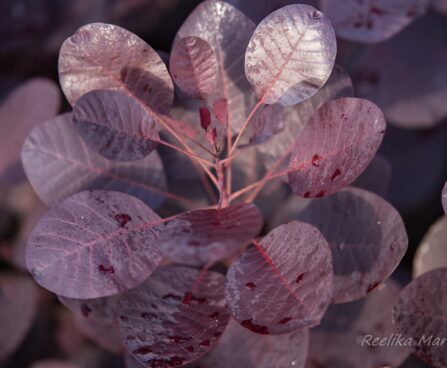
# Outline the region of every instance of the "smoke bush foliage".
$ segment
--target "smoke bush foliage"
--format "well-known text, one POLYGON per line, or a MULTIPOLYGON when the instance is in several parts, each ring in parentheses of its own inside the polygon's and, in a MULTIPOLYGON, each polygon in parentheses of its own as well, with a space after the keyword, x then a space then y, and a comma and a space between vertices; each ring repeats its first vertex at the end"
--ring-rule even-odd
MULTIPOLYGON (((369 100, 355 97, 349 75, 335 61, 338 46, 330 19, 312 6, 296 4, 279 8, 256 25, 228 2, 209 0, 198 5, 179 30, 167 61, 135 34, 112 24, 94 23, 83 26, 64 42, 59 53, 59 81, 73 112, 41 117, 45 122, 18 134, 25 140, 21 153, 22 166, 37 195, 50 208, 40 219, 28 239, 25 264, 36 282, 57 295, 63 304, 76 313, 84 332, 108 351, 127 352, 127 367, 200 367, 335 367, 343 359, 344 349, 353 349, 348 364, 366 367, 400 365, 411 351, 403 347, 359 348, 355 338, 364 333, 397 333, 398 326, 408 336, 420 336, 422 326, 413 324, 419 312, 410 304, 417 285, 404 290, 394 311, 397 328, 392 322, 391 312, 401 288, 387 280, 405 254, 408 241, 403 221, 397 211, 380 196, 382 185, 376 174, 362 174, 369 165, 373 173, 384 164, 374 158, 386 131, 386 121, 381 109, 369 100), (270 216, 277 194, 288 189, 300 199, 283 224, 270 216), (329 333, 338 333, 340 345, 327 350, 323 344, 329 333), (338 307, 351 312, 343 320, 336 312, 338 307)), ((340 9, 332 1, 322 1, 321 8, 330 16, 338 36, 369 43, 382 41, 399 32, 427 7, 426 1, 347 1, 340 9)), ((439 301, 439 311, 427 300, 418 306, 431 316, 427 329, 445 333, 445 298, 439 301)), ((58 97, 44 91, 47 85, 23 86, 41 98, 35 104, 57 105, 58 97)), ((445 352, 415 349, 415 353, 439 367, 446 367, 445 352)), ((2 305, 1 318, 14 316, 14 305, 2 305)), ((436 284, 435 272, 418 281, 426 285, 436 284)))

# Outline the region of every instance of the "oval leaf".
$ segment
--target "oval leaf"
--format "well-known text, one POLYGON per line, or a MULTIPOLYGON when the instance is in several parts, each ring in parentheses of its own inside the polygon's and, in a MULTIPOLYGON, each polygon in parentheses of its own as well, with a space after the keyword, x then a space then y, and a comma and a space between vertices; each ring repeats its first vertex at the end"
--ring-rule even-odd
POLYGON ((91 23, 80 28, 62 44, 59 56, 59 77, 64 94, 72 106, 81 96, 90 91, 99 89, 118 90, 136 97, 156 112, 167 113, 173 101, 173 84, 165 65, 157 53, 141 39, 132 33, 118 26, 100 23, 91 23))
POLYGON ((254 204, 237 204, 220 209, 208 209, 185 212, 171 221, 167 222, 159 237, 158 242, 162 253, 167 257, 176 262, 192 265, 202 265, 223 259, 232 255, 242 248, 242 246, 256 236, 262 228, 263 220, 259 210, 254 204))
POLYGON ((148 367, 173 367, 185 364, 198 358, 213 347, 217 339, 222 333, 228 322, 229 316, 226 310, 224 295, 224 276, 214 272, 209 271, 201 275, 199 271, 181 266, 167 266, 158 269, 146 282, 135 289, 123 295, 119 304, 119 326, 123 340, 129 350, 136 359, 148 367))
POLYGON ((428 6, 428 0, 367 0, 363 1, 351 0, 336 2, 332 0, 320 0, 321 9, 330 19, 338 36, 348 40, 367 43, 381 42, 395 35, 412 22, 417 17, 425 14, 428 6))
POLYGON ((186 37, 177 41, 174 46, 170 56, 170 63, 169 65, 171 74, 175 82, 184 93, 189 97, 203 100, 213 93, 216 87, 218 67, 216 55, 210 45, 202 39, 197 37, 186 37))
POLYGON ((262 334, 283 334, 294 330, 311 327, 318 324, 331 300, 333 282, 332 259, 329 246, 323 236, 316 228, 308 224, 294 221, 284 225, 277 227, 266 236, 256 248, 250 248, 235 262, 231 265, 227 273, 226 296, 230 311, 235 319, 243 326, 254 332, 262 334))
POLYGON ((28 269, 38 283, 56 294, 70 298, 84 299, 95 298, 113 295, 136 286, 145 280, 158 266, 163 261, 156 244, 157 230, 155 225, 161 221, 154 212, 138 199, 123 193, 102 191, 84 191, 70 197, 52 209, 43 217, 30 236, 26 251, 26 261, 28 269))
POLYGON ((259 24, 254 33, 248 46, 245 58, 245 71, 248 79, 254 89, 259 100, 267 104, 273 104, 278 103, 284 106, 296 104, 312 96, 322 87, 329 77, 334 65, 336 53, 336 44, 335 35, 329 20, 320 12, 311 6, 295 4, 284 7, 272 13, 259 24))
POLYGON ((373 158, 382 141, 386 126, 385 120, 382 113, 378 107, 369 101, 355 98, 342 98, 325 103, 313 116, 297 138, 292 153, 292 161, 289 168, 289 182, 293 191, 298 195, 307 198, 322 197, 335 192, 353 182, 362 172, 373 158))
POLYGON ((64 114, 40 125, 31 132, 22 148, 22 161, 26 174, 34 189, 45 204, 53 206, 70 196, 78 192, 89 189, 103 189, 121 191, 138 197, 153 208, 158 207, 164 200, 164 192, 167 188, 166 180, 160 158, 156 152, 141 160, 129 162, 113 162, 90 150, 85 144, 72 124, 72 114, 64 114))
POLYGON ((403 221, 398 212, 387 202, 375 194, 356 188, 348 188, 321 200, 313 200, 295 219, 307 222, 317 227, 322 233, 328 242, 332 252, 334 271, 334 290, 333 303, 343 303, 362 298, 387 279, 400 263, 407 249, 408 239, 403 221))
POLYGON ((447 350, 444 345, 446 341, 447 331, 447 300, 445 292, 445 286, 447 283, 447 268, 440 268, 426 273, 418 277, 403 289, 395 306, 393 312, 393 318, 400 332, 406 337, 412 339, 412 349, 414 354, 432 366, 437 367, 445 367, 447 362, 447 350))
POLYGON ((249 145, 262 143, 268 140, 273 136, 283 131, 284 130, 286 115, 283 107, 277 104, 273 105, 268 105, 251 121, 250 126, 251 133, 249 139, 249 145))
POLYGON ((153 151, 157 145, 159 138, 154 120, 137 100, 119 91, 96 90, 83 95, 76 103, 73 110, 73 121, 79 133, 92 149, 111 160, 124 161, 137 160, 143 158, 153 151))

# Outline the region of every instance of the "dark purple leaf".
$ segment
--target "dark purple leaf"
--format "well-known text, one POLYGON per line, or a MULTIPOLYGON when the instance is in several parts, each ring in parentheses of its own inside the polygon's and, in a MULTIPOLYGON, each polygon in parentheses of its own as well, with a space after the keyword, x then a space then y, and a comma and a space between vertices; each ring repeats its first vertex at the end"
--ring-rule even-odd
POLYGON ((372 193, 358 188, 347 188, 321 200, 313 200, 295 219, 310 223, 319 229, 329 243, 332 253, 334 273, 334 290, 333 303, 345 303, 364 297, 387 279, 399 264, 407 249, 408 239, 403 221, 398 212, 387 201, 372 193))
POLYGON ((39 284, 57 294, 70 298, 86 299, 110 296, 134 287, 144 281, 158 266, 163 261, 157 247, 156 239, 158 232, 156 225, 160 222, 160 218, 140 200, 123 193, 107 191, 84 191, 70 197, 52 209, 43 217, 30 236, 26 251, 26 260, 28 269, 39 284))
POLYGON ((157 53, 141 39, 132 33, 118 26, 100 23, 91 23, 80 28, 62 44, 59 56, 59 76, 62 88, 69 102, 73 105, 82 95, 93 90, 102 89, 122 91, 137 98, 157 113, 167 113, 173 101, 173 84, 165 65, 157 53))
POLYGON ((227 325, 229 316, 225 306, 224 291, 224 277, 217 273, 209 271, 201 275, 199 271, 189 268, 178 266, 166 266, 159 269, 144 283, 137 288, 123 295, 119 302, 118 320, 122 338, 128 349, 139 361, 152 368, 171 367, 185 364, 198 358, 213 347, 227 325))
POLYGON ((118 303, 120 295, 119 294, 108 297, 91 299, 75 299, 58 296, 59 301, 71 311, 76 314, 95 321, 109 322, 112 323, 115 321, 117 313, 118 303))
POLYGON ((202 39, 197 37, 186 37, 177 41, 174 46, 170 56, 170 72, 175 82, 179 87, 188 97, 200 99, 204 100, 213 93, 216 87, 218 67, 216 56, 210 45, 202 39))
POLYGON ((160 234, 158 242, 162 253, 167 257, 176 262, 192 265, 202 265, 229 257, 234 254, 259 233, 263 223, 262 215, 254 204, 237 204, 220 209, 209 209, 186 212, 167 223, 160 234))
POLYGON ((25 337, 33 322, 37 311, 38 293, 36 286, 31 279, 24 276, 15 275, 7 273, 1 273, 0 279, 0 360, 7 358, 19 345, 25 337))
POLYGON ((20 164, 20 149, 26 137, 32 129, 42 122, 55 116, 59 108, 60 102, 60 93, 58 88, 55 83, 47 79, 41 78, 35 78, 17 87, 2 103, 0 107, 0 180, 9 183, 14 183, 18 179, 23 177, 23 171, 20 164))
POLYGON ((301 132, 296 139, 292 154, 292 159, 289 169, 289 182, 293 191, 298 195, 307 198, 319 198, 337 191, 353 182, 362 172, 373 158, 382 140, 386 126, 385 120, 379 108, 369 101, 356 98, 341 98, 326 103, 313 115, 308 124, 301 132))
POLYGON ((303 101, 315 94, 324 84, 329 77, 334 65, 336 50, 335 34, 329 21, 323 14, 311 6, 297 4, 284 7, 267 16, 257 27, 249 43, 245 57, 245 69, 247 77, 254 89, 259 100, 267 104, 273 104, 278 103, 284 106, 292 105, 303 101))
POLYGON ((376 155, 370 163, 363 172, 357 178, 352 184, 353 186, 367 190, 372 192, 380 196, 384 197, 387 195, 390 183, 391 175, 392 171, 391 166, 388 160, 384 157, 376 155))
POLYGON ((141 160, 129 162, 113 162, 90 150, 85 144, 74 127, 71 120, 71 114, 64 114, 44 123, 35 128, 28 137, 22 149, 22 162, 27 176, 36 192, 44 203, 51 206, 80 191, 90 189, 103 189, 120 191, 131 194, 141 199, 153 208, 158 207, 164 200, 163 192, 167 190, 166 182, 161 161, 156 152, 141 160))
POLYGON ((320 0, 321 9, 328 17, 331 21, 338 36, 347 40, 368 43, 372 43, 381 42, 393 36, 399 32, 414 20, 418 16, 425 14, 428 6, 428 0, 367 0, 363 1, 353 0, 346 0, 339 2, 331 0, 320 0))
POLYGON ((255 247, 249 249, 235 262, 230 267, 227 274, 226 296, 230 311, 235 319, 243 326, 254 332, 262 334, 283 334, 296 330, 314 326, 319 323, 332 297, 333 283, 332 258, 328 244, 318 229, 308 224, 295 221, 282 225, 273 230, 255 247))
POLYGON ((124 93, 118 91, 96 90, 87 93, 78 99, 73 109, 73 119, 75 126, 82 137, 92 149, 109 159, 120 161, 128 161, 142 159, 154 150, 157 145, 159 138, 153 117, 148 113, 140 102, 124 93))
POLYGON ((416 252, 413 262, 413 276, 417 277, 433 269, 447 267, 446 238, 447 240, 447 216, 443 216, 431 226, 429 230, 422 240, 416 252))
POLYGON ((268 140, 273 136, 283 131, 285 126, 286 121, 285 109, 280 105, 276 104, 274 105, 267 105, 253 120, 250 124, 250 128, 251 132, 249 140, 249 144, 259 144, 264 142, 268 140))
POLYGON ((447 283, 447 268, 439 268, 423 274, 414 280, 402 290, 393 311, 393 319, 401 333, 406 337, 412 339, 412 350, 414 354, 432 366, 437 367, 447 367, 447 349, 444 347, 447 342, 447 300, 445 292, 445 286, 447 283))

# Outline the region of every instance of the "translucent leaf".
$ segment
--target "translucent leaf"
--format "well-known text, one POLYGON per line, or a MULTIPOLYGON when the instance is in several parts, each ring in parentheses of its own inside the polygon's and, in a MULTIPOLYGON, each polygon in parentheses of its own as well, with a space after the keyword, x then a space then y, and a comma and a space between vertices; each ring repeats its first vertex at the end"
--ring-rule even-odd
POLYGON ((292 161, 289 168, 289 182, 295 194, 308 198, 322 197, 335 192, 353 182, 367 166, 373 158, 382 140, 386 125, 383 115, 379 108, 369 101, 356 98, 341 98, 326 103, 313 115, 308 124, 301 132, 296 139, 292 154, 292 161))
POLYGON ((38 292, 36 287, 32 280, 24 276, 15 275, 3 272, 0 276, 0 323, 1 327, 0 332, 0 359, 7 358, 19 345, 25 337, 33 322, 37 311, 38 292))
POLYGON ((322 87, 329 77, 334 65, 336 50, 335 34, 329 21, 323 14, 311 6, 296 4, 284 7, 267 16, 257 27, 249 43, 245 57, 245 70, 247 78, 254 89, 259 100, 267 104, 273 104, 278 103, 284 106, 296 104, 312 96, 322 87))
POLYGON ((265 336, 253 333, 243 328, 231 318, 230 322, 213 350, 198 362, 198 366, 218 368, 236 367, 253 368, 281 368, 286 367, 301 368, 305 368, 308 346, 308 334, 307 330, 299 331, 279 336, 265 336))
POLYGON ((26 137, 33 128, 44 121, 55 116, 59 108, 60 102, 60 93, 55 83, 47 79, 41 78, 34 78, 16 88, 2 103, 0 107, 0 179, 2 182, 13 183, 23 177, 23 171, 20 165, 20 149, 26 137))
POLYGON ((258 234, 262 227, 263 221, 262 215, 256 206, 252 204, 238 204, 219 209, 208 209, 185 212, 168 222, 161 232, 158 241, 161 253, 175 262, 192 265, 202 265, 229 257, 239 250, 248 242, 258 234))
POLYGON ((188 97, 200 99, 206 99, 209 95, 213 93, 216 87, 218 67, 216 55, 210 45, 202 39, 197 37, 186 37, 177 41, 174 45, 170 57, 170 72, 175 82, 179 87, 188 97))
POLYGON ((29 367, 31 368, 79 368, 79 366, 67 361, 55 359, 46 359, 44 360, 40 360, 34 363, 29 367))
POLYGON ((332 253, 334 273, 334 292, 333 301, 337 303, 343 303, 359 299, 365 296, 390 276, 399 264, 407 249, 408 239, 403 221, 398 212, 387 201, 372 193, 358 188, 347 188, 339 192, 320 200, 313 200, 295 219, 310 223, 319 229, 329 243, 332 253))
POLYGON ((376 155, 370 163, 362 173, 357 178, 352 184, 355 187, 361 188, 372 192, 380 196, 384 197, 387 195, 390 184, 392 170, 390 162, 384 157, 376 155))
POLYGON ((200 272, 194 269, 178 266, 168 266, 159 268, 145 283, 122 296, 119 306, 119 326, 124 343, 137 360, 149 367, 172 367, 185 364, 198 358, 213 347, 217 339, 221 335, 227 324, 229 316, 225 306, 224 291, 224 276, 217 273, 208 271, 199 278, 200 272))
POLYGON ((295 330, 314 326, 318 324, 331 300, 333 289, 333 282, 332 259, 329 246, 320 232, 314 227, 308 224, 294 221, 285 225, 281 225, 272 231, 260 242, 259 247, 250 248, 236 261, 230 267, 227 274, 226 296, 229 308, 234 318, 243 326, 254 332, 262 334, 283 334, 295 330))
POLYGON ((447 245, 446 241, 447 237, 447 216, 443 216, 431 226, 429 230, 422 240, 416 252, 413 262, 413 278, 417 277, 433 269, 447 267, 447 245))
POLYGON ((113 162, 90 150, 85 144, 74 127, 71 120, 71 114, 64 114, 40 125, 31 132, 22 148, 22 162, 27 176, 41 200, 49 206, 53 206, 75 193, 89 189, 104 189, 120 191, 134 195, 142 200, 153 208, 157 207, 164 201, 164 195, 159 191, 165 191, 167 186, 162 164, 158 155, 155 151, 145 159, 131 162, 113 162))
POLYGON ((286 121, 285 109, 281 106, 277 104, 273 105, 267 105, 250 123, 250 127, 251 133, 249 139, 249 144, 259 144, 264 142, 268 140, 273 136, 283 131, 285 126, 286 121))
POLYGON ((398 367, 410 354, 409 348, 396 343, 399 336, 397 329, 392 322, 392 308, 399 295, 400 286, 389 279, 385 284, 376 289, 365 298, 359 301, 331 306, 328 310, 320 326, 310 331, 310 339, 309 356, 307 368, 357 368, 398 367), (384 339, 381 346, 373 342, 375 339, 384 339))
POLYGON ((142 159, 154 150, 159 139, 154 119, 137 100, 119 91, 95 90, 84 95, 76 101, 73 112, 73 119, 75 126, 82 137, 90 147, 110 160, 127 161, 142 159))
POLYGON ((447 215, 447 181, 443 189, 442 194, 442 203, 444 211, 447 215))
POLYGON ((173 84, 165 65, 157 53, 141 39, 132 33, 118 26, 100 23, 91 23, 80 28, 62 44, 59 56, 59 76, 61 85, 65 95, 72 106, 84 94, 90 91, 99 89, 118 90, 136 97, 156 112, 167 113, 173 101, 173 84))
POLYGON ((117 313, 118 303, 120 295, 119 294, 108 297, 92 299, 79 299, 67 298, 62 296, 58 296, 59 301, 75 314, 82 316, 87 319, 91 319, 93 320, 113 323, 115 321, 117 313))
POLYGON ((84 191, 70 197, 52 209, 43 217, 30 236, 26 251, 26 261, 28 269, 38 283, 56 294, 70 298, 87 299, 113 295, 136 286, 145 280, 161 262, 162 258, 157 249, 156 240, 158 233, 155 225, 161 221, 158 216, 142 202, 134 197, 119 192, 97 191, 84 191))
POLYGON ((437 367, 445 367, 447 363, 447 349, 442 346, 446 343, 447 329, 447 295, 445 292, 445 286, 447 283, 447 268, 440 268, 423 274, 414 280, 402 290, 393 311, 393 319, 401 333, 406 337, 412 339, 412 350, 414 354, 432 366, 437 367))
POLYGON ((393 36, 399 32, 409 24, 417 17, 425 14, 428 6, 428 0, 367 0, 363 1, 351 0, 336 2, 332 0, 320 0, 321 9, 331 21, 338 36, 347 40, 368 43, 381 42, 393 36))
POLYGON ((213 50, 217 59, 219 70, 217 84, 217 90, 221 92, 214 98, 227 100, 228 105, 228 123, 234 132, 238 132, 246 118, 254 106, 255 98, 250 85, 245 77, 244 64, 244 56, 247 46, 255 28, 255 24, 241 12, 226 2, 214 0, 207 0, 198 5, 196 9, 191 13, 177 33, 176 40, 191 36, 200 38, 207 42, 213 50))

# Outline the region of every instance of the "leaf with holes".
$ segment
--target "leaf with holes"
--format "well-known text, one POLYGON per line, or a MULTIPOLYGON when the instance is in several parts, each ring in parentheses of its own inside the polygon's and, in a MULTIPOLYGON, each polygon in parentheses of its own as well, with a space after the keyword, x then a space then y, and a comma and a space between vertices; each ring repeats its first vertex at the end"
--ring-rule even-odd
POLYGON ((82 316, 87 319, 91 319, 97 321, 108 322, 113 323, 116 319, 119 297, 120 299, 120 294, 107 297, 92 299, 79 299, 67 298, 62 296, 58 296, 59 301, 71 311, 76 314, 82 316))
POLYGON ((165 65, 157 53, 141 39, 132 33, 118 26, 100 23, 91 23, 80 28, 62 44, 59 56, 59 77, 64 94, 72 106, 81 96, 93 90, 101 89, 122 91, 137 98, 157 113, 167 113, 173 101, 174 94, 172 81, 165 65))
POLYGON ((23 276, 6 273, 0 274, 0 323, 1 327, 0 332, 0 359, 7 358, 19 345, 25 337, 33 322, 36 315, 38 304, 38 291, 36 286, 30 278, 23 276))
POLYGON ((445 292, 445 286, 447 283, 447 268, 439 268, 426 273, 415 279, 402 290, 393 311, 393 319, 399 331, 407 338, 412 338, 412 350, 414 354, 432 366, 437 367, 445 367, 447 363, 447 349, 442 347, 446 340, 447 332, 447 296, 445 292))
POLYGON ((259 210, 254 204, 238 204, 219 209, 208 209, 191 211, 183 213, 167 223, 161 232, 158 240, 160 251, 167 257, 176 262, 191 265, 203 265, 226 258, 236 253, 248 242, 258 234, 262 227, 263 219, 259 210))
POLYGON ((92 151, 86 146, 73 125, 71 114, 63 114, 40 125, 31 132, 22 148, 22 161, 26 174, 34 189, 45 204, 53 206, 70 196, 78 192, 89 189, 103 189, 121 191, 138 197, 153 208, 158 207, 163 201, 167 186, 163 168, 160 158, 156 152, 141 160, 129 162, 113 162, 92 151))
POLYGON ((363 1, 353 0, 347 0, 339 2, 335 2, 331 0, 320 0, 321 9, 331 21, 334 27, 337 36, 352 41, 367 43, 371 43, 382 42, 398 33, 412 22, 416 18, 426 13, 428 6, 428 0, 367 0, 363 1))
POLYGON ((70 298, 86 299, 110 296, 134 287, 144 281, 158 266, 162 260, 156 241, 158 234, 156 225, 161 222, 160 218, 140 200, 123 193, 108 191, 84 191, 70 197, 52 209, 44 216, 30 235, 26 251, 26 261, 28 269, 38 283, 56 294, 70 298))
POLYGON ((213 93, 216 87, 217 79, 218 65, 216 56, 210 45, 202 39, 197 37, 185 37, 176 42, 171 53, 169 63, 170 71, 174 81, 185 94, 189 97, 203 100, 213 93))
POLYGON ((155 149, 159 140, 156 126, 153 118, 136 99, 118 91, 96 90, 87 93, 77 100, 73 110, 73 118, 74 124, 80 134, 90 147, 110 160, 127 161, 142 159, 155 149))
POLYGON ((262 334, 284 334, 299 329, 312 327, 318 324, 331 300, 333 291, 333 281, 332 258, 329 246, 321 233, 313 226, 296 220, 285 225, 281 225, 272 231, 255 247, 249 249, 236 261, 231 265, 227 273, 226 296, 229 308, 234 318, 243 326, 254 332, 262 334))
POLYGON ((172 367, 185 364, 198 358, 212 348, 228 323, 229 316, 226 310, 224 294, 224 276, 215 272, 209 271, 203 274, 196 270, 180 266, 166 266, 160 268, 145 282, 137 288, 123 295, 119 302, 118 320, 122 338, 127 348, 137 360, 149 367, 172 367))
POLYGON ((337 191, 353 182, 362 172, 374 157, 382 141, 386 126, 385 120, 382 113, 378 107, 369 101, 356 98, 340 98, 326 103, 313 115, 308 124, 297 137, 292 154, 292 159, 289 169, 289 182, 292 189, 297 195, 307 198, 322 197, 337 191))
POLYGON ((254 33, 248 46, 245 58, 245 71, 248 79, 255 90, 259 100, 267 104, 273 104, 278 103, 284 106, 292 105, 303 101, 315 94, 324 84, 330 76, 334 64, 336 53, 336 42, 335 35, 329 20, 320 12, 308 5, 295 4, 284 7, 272 13, 259 24, 254 33))
POLYGON ((301 221, 307 222, 317 227, 322 233, 328 242, 332 252, 334 272, 334 290, 333 303, 344 303, 362 298, 387 279, 400 263, 407 249, 408 239, 403 221, 398 212, 387 202, 375 194, 356 188, 347 188, 335 194, 320 200, 314 200, 295 218, 301 221))

